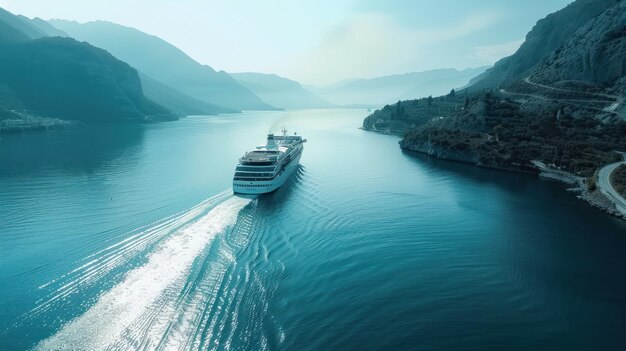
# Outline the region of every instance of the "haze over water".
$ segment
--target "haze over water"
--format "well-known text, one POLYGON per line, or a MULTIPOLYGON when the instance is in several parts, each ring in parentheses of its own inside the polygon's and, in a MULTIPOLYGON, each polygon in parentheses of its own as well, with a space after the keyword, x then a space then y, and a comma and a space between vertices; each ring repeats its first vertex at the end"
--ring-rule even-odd
POLYGON ((626 270, 626 224, 591 208, 557 184, 526 175, 499 172, 399 152, 396 138, 359 131, 366 110, 303 110, 285 112, 264 112, 225 116, 195 116, 168 123, 143 126, 90 127, 86 129, 2 136, 0 140, 0 333, 0 344, 10 349, 38 348, 97 349, 115 348, 248 349, 499 349, 624 349, 626 282, 621 278, 626 270), (232 196, 229 190, 237 157, 283 125, 308 139, 297 176, 276 193, 249 200, 232 196))

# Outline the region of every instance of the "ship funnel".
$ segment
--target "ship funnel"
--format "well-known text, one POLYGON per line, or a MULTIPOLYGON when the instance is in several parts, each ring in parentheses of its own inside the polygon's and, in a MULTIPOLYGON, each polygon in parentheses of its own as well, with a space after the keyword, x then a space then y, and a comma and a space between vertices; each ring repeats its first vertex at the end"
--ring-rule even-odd
POLYGON ((275 139, 274 134, 268 134, 267 138, 267 142, 266 145, 267 149, 277 149, 277 145, 275 139))

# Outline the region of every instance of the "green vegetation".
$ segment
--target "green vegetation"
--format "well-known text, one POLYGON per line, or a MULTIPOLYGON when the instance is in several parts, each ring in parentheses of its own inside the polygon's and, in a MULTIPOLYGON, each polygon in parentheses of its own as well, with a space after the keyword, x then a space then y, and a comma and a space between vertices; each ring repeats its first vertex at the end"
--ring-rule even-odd
POLYGON ((622 165, 614 170, 611 174, 610 181, 612 186, 622 197, 626 198, 626 165, 622 165))
POLYGON ((402 135, 406 130, 415 128, 435 118, 443 116, 448 116, 462 109, 463 105, 463 97, 452 96, 447 96, 435 98, 430 97, 413 100, 399 101, 393 105, 385 105, 382 109, 377 110, 365 119, 363 123, 363 129, 385 133, 402 135))
POLYGON ((586 180, 587 190, 591 192, 595 190, 597 187, 597 183, 599 172, 599 170, 596 170, 592 176, 587 178, 586 180))
POLYGON ((466 151, 477 158, 480 165, 521 170, 531 169, 530 160, 540 160, 555 167, 585 177, 592 176, 597 168, 620 159, 619 155, 612 151, 626 148, 626 121, 614 120, 603 122, 589 115, 581 114, 578 108, 559 104, 542 102, 535 104, 517 102, 500 93, 487 92, 481 95, 470 98, 468 109, 443 118, 432 120, 406 134, 401 144, 403 148, 419 150, 426 143, 432 146, 466 151))
POLYGON ((396 134, 406 133, 400 145, 405 149, 433 153, 432 150, 447 150, 435 153, 441 156, 448 154, 449 158, 475 163, 484 166, 524 171, 533 170, 530 160, 540 160, 557 168, 585 177, 592 176, 597 168, 620 159, 614 150, 626 149, 626 122, 613 118, 597 119, 594 111, 588 111, 577 106, 545 101, 541 99, 517 101, 510 96, 497 92, 486 90, 479 93, 462 92, 441 97, 402 101, 376 111, 364 120, 363 129, 396 134))

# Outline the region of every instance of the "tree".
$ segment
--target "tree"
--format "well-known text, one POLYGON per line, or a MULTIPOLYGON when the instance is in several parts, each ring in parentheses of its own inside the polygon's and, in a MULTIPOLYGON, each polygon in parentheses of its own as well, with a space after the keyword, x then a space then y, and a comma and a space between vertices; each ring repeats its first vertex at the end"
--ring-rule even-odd
POLYGON ((469 106, 469 99, 466 95, 464 103, 464 109, 467 109, 469 106))
POLYGON ((456 96, 456 93, 454 89, 452 89, 448 95, 448 97, 453 98, 456 96))
POLYGON ((404 117, 404 113, 405 111, 404 107, 400 101, 398 101, 396 105, 395 113, 395 117, 398 119, 402 119, 404 117))
POLYGON ((430 95, 427 100, 429 108, 430 106, 431 108, 433 101, 432 95, 430 95))
POLYGON ((503 131, 505 130, 503 126, 499 124, 493 128, 494 135, 495 133, 496 141, 500 142, 499 141, 499 139, 502 134, 503 131))

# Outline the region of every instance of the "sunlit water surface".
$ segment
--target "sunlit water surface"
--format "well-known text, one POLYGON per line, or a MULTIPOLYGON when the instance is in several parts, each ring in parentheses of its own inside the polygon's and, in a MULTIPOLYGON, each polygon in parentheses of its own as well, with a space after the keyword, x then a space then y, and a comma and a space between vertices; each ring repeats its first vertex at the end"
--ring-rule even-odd
POLYGON ((67 131, 3 136, 0 142, 0 349, 202 349, 235 350, 498 349, 626 349, 626 223, 587 206, 560 185, 529 176, 476 168, 400 152, 396 137, 373 134, 358 129, 366 110, 308 110, 190 117, 175 122, 144 126, 98 127, 67 131), (233 196, 229 190, 236 159, 248 149, 263 142, 268 129, 277 130, 284 125, 308 138, 299 171, 287 185, 271 195, 248 199, 233 196))

